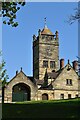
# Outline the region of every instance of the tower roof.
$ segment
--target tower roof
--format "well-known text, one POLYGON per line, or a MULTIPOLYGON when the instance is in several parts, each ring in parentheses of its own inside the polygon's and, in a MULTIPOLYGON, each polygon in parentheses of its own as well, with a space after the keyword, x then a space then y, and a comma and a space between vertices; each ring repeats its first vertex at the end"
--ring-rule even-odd
POLYGON ((46 18, 44 18, 45 21, 43 31, 42 29, 41 34, 52 35, 54 34, 48 29, 48 28, 46 24, 46 18))
POLYGON ((43 28, 43 31, 42 29, 41 34, 52 35, 54 34, 46 27, 47 28, 43 28))

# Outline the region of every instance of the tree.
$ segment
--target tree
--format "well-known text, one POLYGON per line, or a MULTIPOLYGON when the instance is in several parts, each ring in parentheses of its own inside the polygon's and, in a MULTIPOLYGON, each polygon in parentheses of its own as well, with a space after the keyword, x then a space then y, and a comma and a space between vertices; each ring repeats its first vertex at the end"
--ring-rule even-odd
MULTIPOLYGON (((7 74, 6 75, 7 70, 5 68, 4 70, 5 63, 3 59, 0 63, 0 82, 2 82, 2 87, 4 87, 7 82, 8 77, 9 78, 7 74)), ((2 55, 1 51, 0 50, 0 59, 2 55)))
POLYGON ((4 60, 1 60, 2 56, 1 50, 0 52, 0 61, 1 59, 0 66, 0 90, 2 90, 2 100, 4 103, 4 89, 7 83, 7 79, 9 78, 7 74, 6 75, 6 71, 8 70, 4 69, 5 64, 4 60))
POLYGON ((69 17, 69 22, 68 20, 69 24, 75 23, 73 22, 78 21, 80 20, 80 0, 78 3, 78 8, 74 9, 75 11, 76 12, 69 17))
POLYGON ((4 19, 3 22, 5 24, 11 25, 13 27, 17 27, 18 26, 18 22, 15 21, 17 12, 18 12, 19 9, 20 11, 21 6, 24 6, 25 4, 25 2, 6 2, 8 1, 0 3, 0 6, 2 6, 1 9, 1 13, 3 14, 1 14, 4 19))
MULTIPOLYGON (((76 21, 80 22, 80 2, 79 0, 78 6, 79 7, 75 9, 75 11, 74 15, 71 15, 68 22, 70 23, 68 24, 71 24, 75 22, 76 21)), ((78 61, 78 74, 80 78, 80 57, 78 56, 77 55, 78 61)))

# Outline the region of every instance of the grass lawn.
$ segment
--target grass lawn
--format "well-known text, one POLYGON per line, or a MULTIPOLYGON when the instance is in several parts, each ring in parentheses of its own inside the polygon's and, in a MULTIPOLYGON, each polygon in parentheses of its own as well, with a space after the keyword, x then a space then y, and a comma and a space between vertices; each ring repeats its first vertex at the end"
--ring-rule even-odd
POLYGON ((2 105, 2 112, 3 118, 7 118, 5 119, 12 118, 77 118, 79 117, 80 119, 79 113, 80 101, 80 97, 79 99, 63 100, 47 101, 29 101, 25 102, 13 103, 6 103, 2 105))

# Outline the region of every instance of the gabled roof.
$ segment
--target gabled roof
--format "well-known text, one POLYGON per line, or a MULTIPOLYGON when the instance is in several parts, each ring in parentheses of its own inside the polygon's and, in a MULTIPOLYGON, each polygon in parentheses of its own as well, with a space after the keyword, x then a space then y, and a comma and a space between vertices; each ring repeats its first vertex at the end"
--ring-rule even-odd
POLYGON ((34 81, 33 77, 27 76, 22 70, 14 76, 8 83, 8 84, 19 75, 22 74, 26 77, 32 82, 34 81))
MULTIPOLYGON (((72 69, 77 76, 78 76, 78 75, 71 65, 70 63, 66 63, 68 64, 63 68, 58 70, 57 72, 58 72, 57 76, 53 82, 58 78, 58 77, 64 70, 65 69, 69 70, 72 69)), ((66 74, 66 73, 65 72, 65 74, 66 74)))

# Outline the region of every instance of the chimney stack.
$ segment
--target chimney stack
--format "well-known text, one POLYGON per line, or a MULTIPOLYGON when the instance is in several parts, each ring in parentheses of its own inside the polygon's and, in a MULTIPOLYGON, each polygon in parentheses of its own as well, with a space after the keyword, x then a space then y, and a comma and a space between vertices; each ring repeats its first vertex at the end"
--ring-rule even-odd
POLYGON ((76 72, 78 69, 78 61, 76 60, 72 62, 73 64, 73 68, 76 72))
POLYGON ((60 59, 60 68, 61 70, 64 66, 64 59, 60 59))

